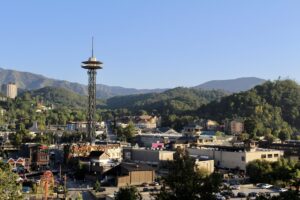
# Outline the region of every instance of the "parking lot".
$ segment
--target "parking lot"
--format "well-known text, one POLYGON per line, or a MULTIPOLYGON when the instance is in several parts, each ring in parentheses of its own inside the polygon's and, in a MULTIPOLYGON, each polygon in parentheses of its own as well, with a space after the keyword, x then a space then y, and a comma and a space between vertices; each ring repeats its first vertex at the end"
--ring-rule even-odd
MULTIPOLYGON (((236 197, 238 193, 241 192, 245 193, 248 197, 248 194, 253 192, 258 193, 269 193, 272 195, 270 196, 279 195, 279 193, 273 189, 263 189, 258 187, 251 184, 246 184, 248 185, 240 185, 240 189, 238 190, 232 190, 234 193, 236 197)), ((235 200, 239 199, 243 200, 241 199, 245 199, 247 198, 235 197, 230 199, 235 199, 235 200)))

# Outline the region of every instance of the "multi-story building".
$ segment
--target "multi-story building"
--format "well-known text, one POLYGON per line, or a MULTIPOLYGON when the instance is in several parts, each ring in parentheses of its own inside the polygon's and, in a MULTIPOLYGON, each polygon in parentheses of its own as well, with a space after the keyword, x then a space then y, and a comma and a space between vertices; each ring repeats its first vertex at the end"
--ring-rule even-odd
POLYGON ((270 143, 266 141, 261 141, 259 144, 259 146, 266 148, 269 148, 284 151, 284 156, 294 160, 299 161, 300 159, 300 141, 294 140, 288 140, 282 143, 270 143))
POLYGON ((250 162, 259 159, 259 160, 276 161, 282 157, 283 157, 283 151, 278 150, 266 149, 256 148, 252 148, 249 150, 240 147, 218 146, 211 145, 211 146, 202 147, 194 148, 188 148, 188 152, 192 155, 201 156, 205 156, 209 158, 214 160, 215 166, 220 168, 237 169, 241 170, 246 171, 246 165, 250 162))
POLYGON ((159 118, 155 116, 146 115, 142 115, 138 117, 135 120, 135 126, 140 129, 153 129, 157 128, 160 122, 160 119, 159 118))
POLYGON ((170 151, 154 150, 142 148, 124 148, 123 151, 123 159, 128 161, 132 161, 137 163, 141 163, 148 164, 154 166, 159 166, 164 164, 164 162, 173 160, 174 151, 170 151))
POLYGON ((49 164, 49 150, 47 146, 33 143, 29 143, 21 146, 20 155, 23 158, 25 158, 25 161, 28 166, 30 166, 31 169, 36 170, 43 170, 48 168, 49 164))
POLYGON ((14 99, 17 95, 17 89, 18 89, 16 84, 14 83, 10 83, 2 85, 2 90, 3 94, 9 98, 10 98, 14 99))

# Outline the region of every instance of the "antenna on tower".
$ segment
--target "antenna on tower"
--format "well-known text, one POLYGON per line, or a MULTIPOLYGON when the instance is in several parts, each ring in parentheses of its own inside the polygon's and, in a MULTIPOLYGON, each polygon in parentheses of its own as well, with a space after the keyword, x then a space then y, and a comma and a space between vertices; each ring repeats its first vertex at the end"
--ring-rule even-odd
POLYGON ((93 45, 94 41, 94 37, 92 35, 92 57, 94 57, 94 46, 93 45))

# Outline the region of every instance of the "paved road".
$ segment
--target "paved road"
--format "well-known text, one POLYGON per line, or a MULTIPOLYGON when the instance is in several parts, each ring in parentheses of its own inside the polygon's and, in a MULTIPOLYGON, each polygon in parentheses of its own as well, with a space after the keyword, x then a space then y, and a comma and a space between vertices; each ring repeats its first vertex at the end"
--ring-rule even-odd
POLYGON ((117 138, 116 134, 113 133, 111 127, 108 127, 107 130, 107 139, 110 141, 116 141, 117 139, 117 138))

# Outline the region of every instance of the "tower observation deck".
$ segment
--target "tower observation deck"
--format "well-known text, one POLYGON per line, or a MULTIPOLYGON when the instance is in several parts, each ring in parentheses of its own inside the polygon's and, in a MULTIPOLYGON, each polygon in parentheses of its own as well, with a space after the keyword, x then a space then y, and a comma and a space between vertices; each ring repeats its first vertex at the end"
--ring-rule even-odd
POLYGON ((92 55, 87 61, 83 61, 81 66, 82 68, 87 70, 88 78, 88 101, 87 120, 88 124, 87 129, 87 138, 88 142, 93 143, 95 139, 96 123, 95 119, 96 103, 96 78, 97 70, 102 68, 101 64, 103 64, 103 63, 99 61, 94 57, 93 46, 93 38, 92 41, 92 55))

